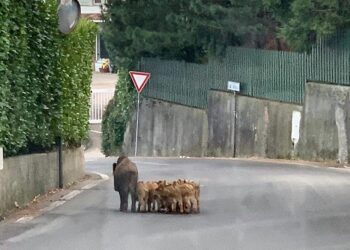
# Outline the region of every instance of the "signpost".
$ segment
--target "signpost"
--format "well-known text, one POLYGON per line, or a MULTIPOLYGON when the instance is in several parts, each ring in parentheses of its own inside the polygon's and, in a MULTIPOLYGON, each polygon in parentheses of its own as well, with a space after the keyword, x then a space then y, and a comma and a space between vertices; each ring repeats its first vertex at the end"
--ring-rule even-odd
MULTIPOLYGON (((59 4, 57 13, 58 17, 58 28, 61 33, 65 34, 69 34, 76 26, 80 19, 81 9, 80 4, 78 0, 57 0, 58 5, 59 4)), ((56 139, 56 143, 58 148, 58 176, 59 188, 63 188, 63 179, 62 148, 62 139, 60 134, 56 139)), ((1 168, 1 161, 0 163, 0 170, 1 168)))
POLYGON ((129 74, 136 89, 138 93, 137 110, 136 132, 135 143, 135 156, 137 156, 137 152, 138 136, 138 132, 139 114, 139 110, 140 94, 147 83, 149 81, 151 74, 147 72, 144 72, 130 71, 129 74))
POLYGON ((227 89, 234 92, 234 109, 233 113, 234 117, 234 136, 233 153, 233 157, 236 157, 236 129, 237 111, 237 100, 236 93, 239 92, 240 92, 240 84, 239 82, 229 81, 227 83, 227 89))
POLYGON ((232 91, 239 92, 240 92, 240 83, 238 82, 228 81, 228 84, 227 89, 232 91))

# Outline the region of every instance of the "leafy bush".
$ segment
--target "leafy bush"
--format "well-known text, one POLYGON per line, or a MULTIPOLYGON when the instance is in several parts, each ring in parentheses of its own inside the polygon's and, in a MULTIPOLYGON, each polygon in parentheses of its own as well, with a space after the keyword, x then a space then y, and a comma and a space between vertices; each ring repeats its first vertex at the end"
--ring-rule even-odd
POLYGON ((91 89, 91 81, 92 75, 91 62, 94 51, 95 39, 97 28, 96 24, 82 18, 73 33, 60 39, 60 55, 58 71, 59 79, 61 86, 62 95, 60 101, 60 106, 61 120, 59 123, 59 131, 65 144, 69 146, 79 145, 83 139, 87 136, 88 130, 89 108, 91 89))
POLYGON ((58 43, 57 20, 57 6, 55 1, 29 1, 21 0, 16 2, 10 1, 2 1, 0 8, 1 30, 1 50, 0 55, 1 75, 5 77, 0 79, 1 93, 0 144, 4 145, 5 155, 12 155, 20 153, 26 153, 37 147, 43 148, 52 145, 54 140, 54 133, 49 130, 52 126, 51 121, 58 110, 53 104, 57 95, 53 95, 48 89, 57 89, 59 85, 55 78, 54 68, 56 63, 58 43))
POLYGON ((134 107, 136 93, 132 83, 131 83, 129 75, 127 69, 121 68, 118 72, 118 81, 115 92, 114 97, 109 103, 104 114, 102 124, 102 149, 105 155, 107 156, 120 153, 124 138, 124 133, 126 129, 127 123, 130 117, 130 114, 134 107))
POLYGON ((25 92, 27 93, 26 100, 20 101, 25 104, 24 109, 27 116, 23 119, 27 122, 28 128, 25 134, 28 142, 25 148, 28 152, 49 148, 53 143, 57 134, 55 129, 59 115, 59 106, 58 101, 60 98, 60 90, 61 82, 57 79, 59 75, 56 71, 58 59, 60 58, 59 49, 61 45, 60 37, 57 31, 57 6, 55 1, 28 1, 28 10, 26 14, 27 18, 27 44, 28 51, 26 59, 20 67, 27 66, 27 77, 23 83, 25 92))
POLYGON ((10 111, 10 107, 8 101, 8 97, 10 93, 10 88, 8 76, 9 72, 7 64, 9 56, 10 47, 10 35, 9 31, 10 19, 10 7, 12 7, 9 0, 0 1, 0 54, 0 116, 0 144, 5 144, 5 142, 9 142, 11 139, 11 135, 9 135, 9 126, 10 128, 9 120, 7 115, 10 111))
POLYGON ((86 135, 88 118, 88 100, 90 96, 91 64, 96 27, 93 23, 82 20, 74 32, 65 37, 58 32, 57 5, 57 0, 21 0, 17 1, 1 0, 0 5, 0 138, 0 143, 4 148, 5 156, 15 155, 33 152, 50 150, 55 142, 55 138, 61 135, 68 144, 75 145, 86 135), (80 129, 75 127, 80 123, 80 129))

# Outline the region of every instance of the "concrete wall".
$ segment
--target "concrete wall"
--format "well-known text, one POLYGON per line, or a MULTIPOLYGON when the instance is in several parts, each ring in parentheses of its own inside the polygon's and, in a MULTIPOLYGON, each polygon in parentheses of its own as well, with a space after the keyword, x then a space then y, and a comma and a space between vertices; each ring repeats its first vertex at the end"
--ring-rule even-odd
POLYGON ((310 82, 306 84, 305 98, 305 102, 302 119, 301 140, 297 148, 298 156, 303 159, 310 160, 337 160, 340 162, 344 162, 348 161, 349 141, 349 133, 346 131, 350 131, 350 100, 349 96, 350 92, 350 87, 323 84, 310 82))
MULTIPOLYGON (((203 110, 151 99, 142 99, 140 105, 138 144, 138 155, 147 156, 202 156, 206 155, 207 141, 207 133, 208 129, 206 112, 203 110)), ((127 155, 134 155, 136 119, 136 111, 125 132, 123 150, 127 155)))
POLYGON ((294 147, 291 139, 292 121, 292 115, 293 111, 302 111, 302 106, 292 104, 277 102, 249 97, 236 95, 232 93, 226 92, 210 91, 208 107, 209 131, 208 152, 210 156, 243 157, 255 156, 273 158, 291 158, 294 147), (234 126, 234 120, 235 108, 237 113, 236 120, 236 126, 234 126), (233 152, 233 146, 236 142, 236 152, 233 152))
POLYGON ((208 156, 221 157, 234 157, 234 153, 235 135, 234 131, 235 121, 234 116, 236 108, 235 105, 235 99, 234 95, 219 91, 209 91, 208 96, 208 156))
POLYGON ((77 180, 85 175, 85 164, 84 151, 81 147, 77 149, 68 149, 64 151, 63 158, 63 184, 65 185, 72 182, 77 180))
MULTIPOLYGON (((38 194, 42 194, 51 189, 58 187, 58 161, 57 152, 52 153, 26 155, 16 157, 6 158, 4 161, 4 168, 0 172, 0 214, 4 213, 5 211, 14 207, 14 203, 17 201, 20 206, 29 202, 38 194)), ((84 174, 84 155, 83 150, 81 148, 75 149, 65 150, 63 156, 63 180, 65 185, 83 176, 84 174)))
MULTIPOLYGON (((292 111, 302 111, 302 106, 277 102, 236 95, 230 92, 210 91, 209 95, 207 112, 203 110, 151 99, 144 99, 140 106, 138 149, 138 156, 187 156, 244 157, 256 156, 274 158, 291 158, 294 148, 291 138, 292 116, 292 111), (237 109, 236 130, 234 115, 237 109)), ((127 128, 124 138, 123 152, 129 155, 134 155, 136 115, 135 113, 127 128)))

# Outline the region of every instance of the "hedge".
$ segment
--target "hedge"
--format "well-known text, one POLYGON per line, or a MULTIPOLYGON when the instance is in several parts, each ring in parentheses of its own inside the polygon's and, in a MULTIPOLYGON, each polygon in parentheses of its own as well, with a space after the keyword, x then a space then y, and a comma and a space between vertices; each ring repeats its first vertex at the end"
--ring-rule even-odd
POLYGON ((61 52, 58 70, 59 80, 62 85, 62 96, 60 101, 61 123, 59 123, 59 130, 66 145, 79 145, 82 139, 86 137, 89 129, 88 125, 90 101, 91 89, 92 67, 92 61, 95 45, 95 38, 97 30, 97 26, 88 20, 82 19, 78 24, 74 32, 68 36, 62 38, 60 42, 61 52))
POLYGON ((70 34, 66 36, 62 35, 58 32, 57 7, 57 0, 20 0, 16 1, 2 0, 0 4, 0 64, 0 145, 4 147, 5 156, 9 156, 34 152, 41 152, 51 150, 55 143, 55 139, 61 135, 67 146, 76 145, 86 136, 88 119, 88 100, 90 96, 91 67, 93 52, 93 45, 97 28, 93 23, 82 19, 77 28, 70 34), (80 129, 75 128, 78 123, 82 124, 80 129))

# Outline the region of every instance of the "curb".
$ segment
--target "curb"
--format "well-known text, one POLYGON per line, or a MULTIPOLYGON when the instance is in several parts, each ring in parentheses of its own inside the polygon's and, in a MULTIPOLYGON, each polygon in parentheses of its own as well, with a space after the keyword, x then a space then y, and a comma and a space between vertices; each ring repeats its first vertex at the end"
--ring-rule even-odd
POLYGON ((97 172, 89 172, 85 174, 93 174, 98 175, 101 179, 93 180, 89 183, 81 187, 72 190, 57 200, 53 202, 48 206, 42 208, 38 210, 39 212, 38 214, 34 215, 26 215, 19 218, 15 221, 13 222, 16 223, 25 224, 38 217, 45 213, 46 213, 56 208, 61 206, 70 200, 87 190, 91 189, 101 183, 110 179, 107 175, 97 172))

